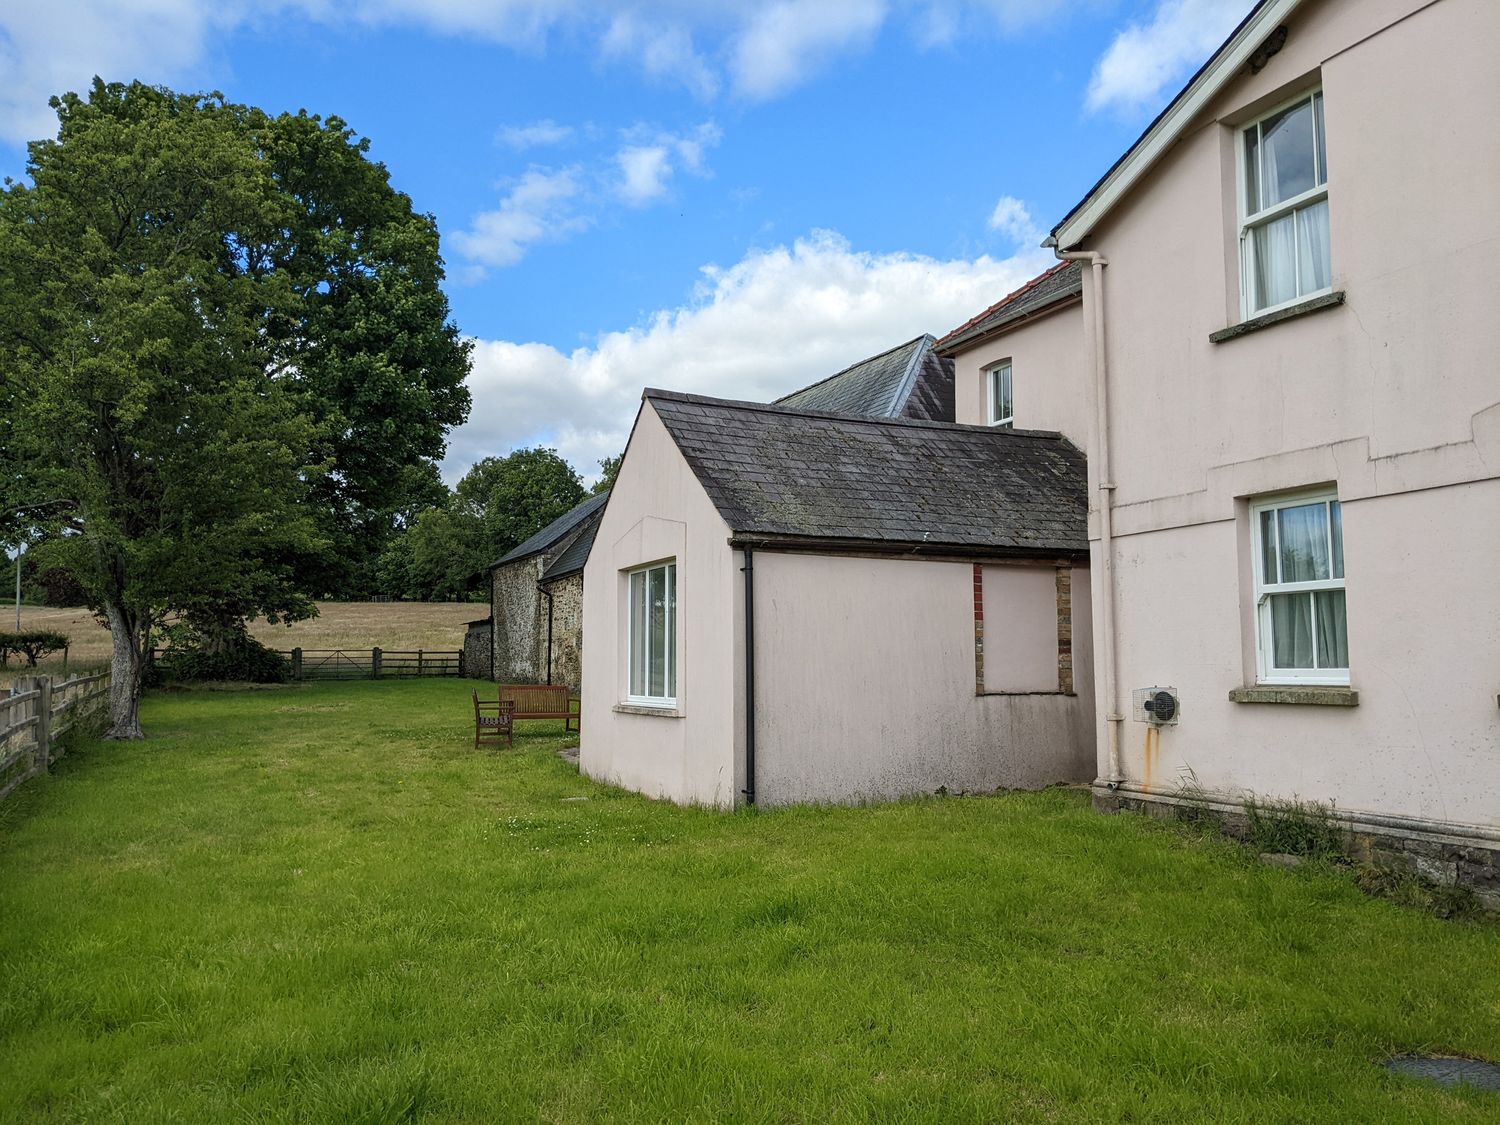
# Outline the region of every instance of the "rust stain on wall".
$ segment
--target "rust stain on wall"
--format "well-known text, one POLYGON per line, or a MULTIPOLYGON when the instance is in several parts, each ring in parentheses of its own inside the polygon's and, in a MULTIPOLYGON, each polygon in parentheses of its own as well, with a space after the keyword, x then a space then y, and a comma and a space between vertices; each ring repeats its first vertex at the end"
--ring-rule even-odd
POLYGON ((1152 791, 1155 773, 1157 769, 1160 745, 1160 730, 1154 726, 1147 726, 1144 733, 1144 765, 1143 788, 1148 792, 1152 791))

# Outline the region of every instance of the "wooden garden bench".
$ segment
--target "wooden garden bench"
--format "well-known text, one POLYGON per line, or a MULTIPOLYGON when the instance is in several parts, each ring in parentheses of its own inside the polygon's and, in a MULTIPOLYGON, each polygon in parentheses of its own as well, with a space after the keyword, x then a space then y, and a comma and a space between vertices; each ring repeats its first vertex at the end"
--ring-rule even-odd
POLYGON ((513 703, 513 719, 563 719, 565 732, 580 729, 571 724, 578 723, 581 728, 580 708, 574 710, 574 704, 581 702, 572 698, 570 689, 565 685, 500 684, 498 688, 498 699, 513 703))
POLYGON ((514 705, 508 700, 482 701, 475 690, 472 694, 475 716, 475 747, 479 748, 483 743, 498 743, 503 736, 507 746, 513 745, 513 729, 514 705))

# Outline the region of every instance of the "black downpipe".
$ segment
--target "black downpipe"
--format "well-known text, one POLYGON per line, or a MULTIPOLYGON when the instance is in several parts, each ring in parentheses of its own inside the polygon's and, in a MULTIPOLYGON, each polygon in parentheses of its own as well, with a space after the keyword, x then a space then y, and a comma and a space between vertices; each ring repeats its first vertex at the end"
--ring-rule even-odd
POLYGON ((547 631, 546 682, 548 686, 552 684, 553 648, 553 593, 549 590, 539 585, 538 590, 547 600, 547 631))
POLYGON ((496 653, 497 643, 495 584, 495 571, 493 567, 488 573, 491 615, 490 616, 490 673, 489 678, 491 682, 498 682, 496 674, 496 653))
POLYGON ((755 802, 755 742, 756 718, 755 653, 753 548, 747 544, 743 548, 745 566, 741 567, 744 575, 745 653, 746 725, 745 739, 746 786, 743 791, 747 804, 753 806, 755 802))

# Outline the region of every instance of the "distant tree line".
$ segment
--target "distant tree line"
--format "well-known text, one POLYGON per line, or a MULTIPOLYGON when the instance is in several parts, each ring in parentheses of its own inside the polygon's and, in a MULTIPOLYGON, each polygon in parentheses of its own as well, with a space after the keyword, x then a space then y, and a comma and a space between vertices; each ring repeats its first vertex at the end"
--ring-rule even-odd
MULTIPOLYGON (((587 498, 580 477, 553 449, 533 448, 479 461, 440 502, 420 511, 390 539, 377 564, 377 582, 383 594, 413 600, 488 600, 488 570, 499 558, 587 498)), ((612 486, 622 457, 616 456, 599 461, 601 475, 591 490, 595 494, 612 486)))

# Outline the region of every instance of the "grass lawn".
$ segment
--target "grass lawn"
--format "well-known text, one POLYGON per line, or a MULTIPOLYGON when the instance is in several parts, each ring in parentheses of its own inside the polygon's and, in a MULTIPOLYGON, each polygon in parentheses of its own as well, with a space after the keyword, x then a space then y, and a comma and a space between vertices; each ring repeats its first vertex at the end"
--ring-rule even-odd
POLYGON ((1078 792, 925 800, 873 808, 722 814, 665 805, 588 783, 556 755, 559 724, 532 724, 513 751, 473 751, 467 682, 424 680, 152 695, 143 712, 151 740, 133 745, 85 744, 0 809, 0 1116, 9 1121, 437 1121, 1256 1120, 1497 1120, 1500 1095, 1447 1091, 1385 1076, 1376 1063, 1390 1052, 1428 1049, 1500 1059, 1500 927, 1441 921, 1360 895, 1342 875, 1263 868, 1234 845, 1135 817, 1096 817, 1078 792))

